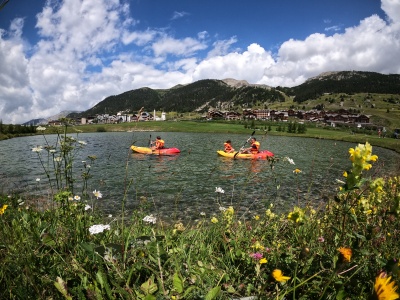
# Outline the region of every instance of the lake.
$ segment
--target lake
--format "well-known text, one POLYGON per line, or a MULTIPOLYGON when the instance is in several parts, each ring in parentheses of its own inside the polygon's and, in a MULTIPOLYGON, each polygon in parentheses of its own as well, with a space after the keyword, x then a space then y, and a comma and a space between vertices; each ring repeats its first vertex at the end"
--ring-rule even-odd
MULTIPOLYGON (((233 160, 219 157, 215 151, 223 148, 223 142, 230 138, 234 147, 238 150, 250 136, 240 135, 199 133, 149 132, 107 132, 105 133, 83 133, 72 136, 88 144, 75 156, 76 186, 80 187, 82 183, 79 175, 82 170, 82 161, 88 161, 87 155, 94 155, 98 158, 91 166, 92 177, 89 181, 89 191, 100 190, 103 195, 101 199, 94 200, 95 206, 108 214, 117 214, 122 206, 122 200, 126 198, 126 209, 129 214, 145 201, 148 206, 148 212, 168 218, 184 220, 200 218, 200 213, 206 213, 207 217, 214 213, 218 213, 219 206, 233 205, 240 215, 247 218, 264 211, 272 202, 277 210, 287 210, 299 203, 311 202, 317 205, 322 203, 325 196, 332 195, 338 187, 335 179, 342 179, 343 171, 350 168, 348 149, 358 144, 310 138, 255 135, 261 143, 261 149, 272 151, 279 160, 273 166, 266 160, 233 160), (154 139, 159 134, 166 142, 166 147, 176 147, 181 149, 181 154, 174 156, 155 156, 131 153, 130 147, 133 143, 137 146, 148 146, 150 137, 154 139), (215 193, 216 187, 221 187, 226 193, 215 193), (295 165, 290 164, 284 157, 289 157, 294 160, 295 165), (292 172, 296 167, 302 171, 299 175, 292 172)), ((37 154, 31 149, 39 145, 45 146, 45 137, 50 144, 55 143, 56 135, 45 135, 10 139, 0 142, 0 191, 7 193, 14 191, 45 195, 49 188, 45 174, 37 154)), ((382 176, 391 172, 399 172, 400 155, 393 151, 373 146, 373 153, 380 157, 369 172, 382 176)))

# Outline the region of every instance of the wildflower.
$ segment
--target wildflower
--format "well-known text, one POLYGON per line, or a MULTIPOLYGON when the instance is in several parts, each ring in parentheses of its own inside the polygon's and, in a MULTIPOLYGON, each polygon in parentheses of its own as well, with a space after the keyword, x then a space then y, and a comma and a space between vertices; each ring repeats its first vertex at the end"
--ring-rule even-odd
POLYGON ((33 150, 31 151, 35 152, 39 152, 43 150, 42 146, 38 146, 31 149, 33 150))
POLYGON ((211 218, 211 222, 215 224, 218 223, 218 219, 216 217, 212 217, 214 218, 211 218))
POLYGON ((341 253, 344 260, 345 261, 350 262, 350 261, 352 254, 352 250, 349 248, 341 247, 337 250, 341 253))
POLYGON ((346 177, 347 179, 348 175, 347 171, 344 171, 343 176, 344 177, 346 177))
POLYGON ((80 201, 81 197, 77 195, 75 196, 74 197, 75 202, 76 201, 80 201))
POLYGON ((277 269, 275 269, 272 273, 272 275, 276 281, 281 282, 285 282, 291 278, 287 276, 283 276, 283 272, 281 270, 277 269))
POLYGON ((109 214, 108 217, 111 218, 112 218, 112 214, 109 214))
POLYGON ((305 216, 304 212, 301 208, 297 207, 294 207, 294 211, 289 213, 288 215, 288 219, 291 220, 296 223, 299 223, 303 221, 305 216))
POLYGON ((184 225, 181 223, 176 223, 174 226, 174 228, 178 231, 184 231, 185 229, 184 225))
POLYGON ((73 201, 75 199, 71 196, 69 196, 68 199, 69 201, 73 201))
POLYGON ((78 143, 82 145, 86 145, 87 143, 84 141, 78 141, 78 143))
POLYGON ((92 208, 91 207, 90 205, 89 205, 85 205, 84 210, 86 211, 92 208))
POLYGON ((40 178, 36 178, 36 182, 39 182, 40 180, 40 178))
POLYGON ((257 215, 255 216, 254 217, 255 220, 259 220, 261 218, 257 215))
POLYGON ((323 239, 325 238, 321 236, 321 237, 318 238, 318 241, 322 243, 322 242, 326 241, 323 239))
POLYGON ((1 209, 0 207, 0 215, 4 214, 5 210, 7 209, 8 205, 4 204, 2 207, 1 209))
POLYGON ((54 160, 55 162, 59 162, 62 161, 62 157, 55 157, 54 160))
POLYGON ((227 209, 224 207, 220 206, 219 209, 222 213, 223 212, 227 209))
POLYGON ((374 290, 376 299, 381 300, 391 300, 398 299, 400 294, 396 293, 397 287, 394 281, 391 282, 391 276, 387 277, 387 273, 383 272, 378 275, 378 276, 375 281, 374 290))
POLYGON ((94 195, 97 199, 102 198, 102 193, 100 191, 94 190, 93 193, 94 195))
POLYGON ((298 174, 302 172, 300 169, 296 168, 297 169, 293 170, 293 173, 298 174))
POLYGON ((98 225, 92 225, 89 229, 90 234, 94 235, 95 234, 103 232, 105 230, 110 230, 110 225, 106 225, 100 224, 98 225))
POLYGON ((294 160, 288 157, 285 157, 284 160, 288 161, 290 164, 295 165, 294 161, 292 161, 294 160))
POLYGON ((55 153, 57 151, 54 149, 50 149, 49 152, 51 153, 55 153))
POLYGON ((218 193, 224 194, 226 192, 220 187, 216 187, 216 188, 215 192, 218 193))
POLYGON ((143 217, 143 221, 149 223, 156 224, 156 222, 157 218, 155 217, 151 214, 152 215, 149 215, 144 218, 143 217))
POLYGON ((262 246, 260 242, 256 241, 252 246, 252 248, 254 248, 256 250, 264 250, 264 246, 262 246))
POLYGON ((257 260, 259 260, 263 258, 263 254, 258 252, 250 254, 251 257, 257 260))
POLYGON ((204 212, 200 212, 201 217, 202 216, 206 216, 206 213, 204 212))
POLYGON ((275 214, 269 209, 267 209, 265 213, 266 215, 269 219, 273 219, 275 216, 275 214))
POLYGON ((259 264, 262 264, 267 263, 267 259, 265 258, 263 258, 259 260, 259 264))

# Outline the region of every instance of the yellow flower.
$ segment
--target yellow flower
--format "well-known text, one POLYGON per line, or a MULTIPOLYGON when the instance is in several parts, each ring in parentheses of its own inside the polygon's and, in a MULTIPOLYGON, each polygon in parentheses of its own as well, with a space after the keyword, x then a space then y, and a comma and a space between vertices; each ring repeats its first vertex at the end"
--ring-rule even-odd
POLYGON ((348 177, 348 174, 345 170, 343 174, 344 177, 348 177))
POLYGON ((218 223, 218 219, 215 217, 214 216, 211 220, 211 222, 215 224, 218 223))
POLYGON ((259 220, 260 217, 257 215, 255 216, 254 217, 255 220, 259 220))
POLYGON ((291 278, 287 276, 283 276, 283 272, 281 270, 277 269, 275 269, 272 273, 272 275, 276 281, 281 282, 285 282, 291 278))
POLYGON ((352 250, 349 248, 342 247, 337 250, 341 253, 344 260, 345 261, 350 262, 350 261, 352 254, 352 250))
POLYGON ((4 204, 2 208, 0 208, 0 215, 4 214, 5 210, 7 209, 8 205, 4 204))
POLYGON ((391 283, 391 276, 387 277, 387 273, 383 272, 378 275, 378 276, 375 281, 374 289, 375 295, 378 300, 391 300, 398 299, 400 294, 396 293, 397 287, 393 281, 391 283))
POLYGON ((176 223, 174 226, 175 230, 180 231, 184 231, 185 229, 184 225, 181 223, 176 223))
POLYGON ((264 250, 264 246, 261 245, 260 242, 256 241, 252 246, 252 248, 254 248, 256 250, 264 250))
POLYGON ((292 172, 296 174, 303 172, 299 169, 297 168, 292 172))
POLYGON ((265 258, 263 258, 259 260, 259 264, 263 264, 267 263, 267 259, 265 258))
POLYGON ((294 210, 288 214, 288 219, 294 221, 292 222, 298 223, 303 221, 305 217, 305 213, 304 212, 301 208, 297 207, 294 207, 294 210))

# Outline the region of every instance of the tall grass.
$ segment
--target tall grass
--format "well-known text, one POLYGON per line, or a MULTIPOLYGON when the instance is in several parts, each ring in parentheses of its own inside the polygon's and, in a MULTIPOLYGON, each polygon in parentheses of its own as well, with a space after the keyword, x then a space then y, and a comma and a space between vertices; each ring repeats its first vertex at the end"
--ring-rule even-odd
MULTIPOLYGON (((383 178, 365 177, 363 172, 371 168, 378 157, 373 154, 370 144, 360 144, 348 151, 352 166, 338 182, 336 196, 317 207, 299 204, 283 213, 276 212, 272 204, 266 206, 263 214, 250 219, 242 219, 233 206, 216 208, 216 215, 201 214, 201 219, 187 224, 166 222, 163 217, 148 214, 150 202, 142 197, 140 208, 127 217, 124 212, 119 216, 104 215, 96 209, 96 200, 103 196, 99 190, 88 191, 85 182, 91 178, 87 161, 80 178, 74 178, 73 166, 76 152, 83 144, 61 132, 56 144, 34 150, 43 162, 43 168, 53 193, 47 200, 55 204, 47 207, 39 206, 17 194, 0 195, 0 299, 232 299, 249 296, 266 299, 398 299, 400 245, 399 247, 400 176, 383 178)), ((217 198, 226 192, 220 187, 216 187, 217 198)), ((296 176, 301 176, 301 170, 295 169, 296 176)), ((126 200, 121 199, 122 208, 126 200)))

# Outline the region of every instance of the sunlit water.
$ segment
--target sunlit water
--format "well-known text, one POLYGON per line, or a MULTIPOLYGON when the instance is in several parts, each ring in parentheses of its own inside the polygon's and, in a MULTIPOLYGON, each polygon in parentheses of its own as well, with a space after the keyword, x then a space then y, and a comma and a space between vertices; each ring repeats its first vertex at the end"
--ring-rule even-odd
MULTIPOLYGON (((343 171, 349 168, 348 149, 357 145, 352 143, 295 137, 257 136, 262 148, 272 151, 278 158, 289 157, 294 160, 295 166, 281 159, 275 164, 273 169, 268 161, 233 160, 219 157, 215 151, 221 149, 225 140, 231 139, 235 148, 240 148, 247 139, 247 135, 239 135, 196 133, 121 132, 117 133, 95 133, 81 134, 76 138, 88 143, 75 159, 76 185, 78 191, 82 183, 79 175, 82 170, 82 161, 88 161, 87 155, 94 155, 98 158, 91 166, 92 177, 89 181, 89 191, 100 190, 103 195, 101 199, 95 200, 95 206, 107 213, 116 214, 121 210, 123 198, 126 202, 126 209, 128 213, 139 207, 141 200, 146 199, 149 206, 148 212, 174 219, 199 219, 201 211, 209 216, 217 212, 220 205, 226 207, 233 204, 240 216, 249 217, 262 212, 272 203, 277 210, 287 209, 299 203, 311 202, 317 205, 323 202, 324 197, 333 193, 339 186, 335 179, 342 179, 343 171), (155 156, 132 153, 129 148, 132 143, 138 146, 147 146, 151 135, 153 139, 157 135, 161 135, 167 146, 180 148, 182 152, 175 156, 155 156), (220 194, 215 192, 216 187, 221 187, 226 193, 220 194), (292 172, 296 167, 303 172, 296 175, 292 172)), ((3 192, 20 191, 45 194, 49 189, 44 172, 37 155, 31 148, 45 144, 44 136, 35 136, 0 141, 0 188, 3 192)), ((380 157, 370 172, 377 172, 381 175, 399 170, 400 155, 390 150, 374 147, 372 151, 380 157)), ((55 142, 57 136, 45 136, 50 144, 55 142)))

